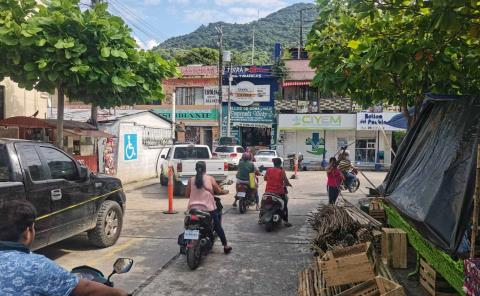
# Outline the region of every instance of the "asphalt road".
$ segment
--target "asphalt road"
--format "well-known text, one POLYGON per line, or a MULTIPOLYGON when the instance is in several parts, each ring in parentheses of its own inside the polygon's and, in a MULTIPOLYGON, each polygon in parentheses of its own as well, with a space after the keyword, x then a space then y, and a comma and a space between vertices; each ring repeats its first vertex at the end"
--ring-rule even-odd
MULTIPOLYGON (((269 234, 256 222, 258 213, 253 209, 242 215, 232 208, 234 186, 229 187, 231 194, 223 198, 224 210, 224 226, 228 240, 234 251, 228 255, 224 255, 220 244, 216 243, 213 252, 203 260, 201 265, 196 271, 190 271, 184 256, 180 256, 176 238, 183 230, 184 213, 188 201, 183 198, 174 198, 174 208, 180 212, 174 215, 167 215, 162 213, 167 207, 167 197, 166 188, 161 186, 154 180, 127 186, 126 191, 128 201, 123 232, 117 244, 109 248, 99 249, 90 246, 84 234, 50 246, 39 251, 68 269, 82 265, 87 265, 97 268, 107 274, 111 271, 113 262, 119 257, 128 257, 134 259, 135 263, 129 274, 116 275, 112 278, 116 286, 140 295, 295 295, 297 272, 310 263, 311 254, 308 247, 309 229, 306 223, 306 217, 319 203, 327 202, 325 172, 300 172, 298 179, 292 180, 293 188, 290 192, 289 211, 293 227, 288 228, 281 227, 269 234)), ((362 186, 356 194, 344 193, 344 197, 351 200, 357 200, 365 197, 366 187, 372 186, 360 175, 362 186)), ((367 172, 367 176, 375 185, 379 185, 386 173, 367 172)))

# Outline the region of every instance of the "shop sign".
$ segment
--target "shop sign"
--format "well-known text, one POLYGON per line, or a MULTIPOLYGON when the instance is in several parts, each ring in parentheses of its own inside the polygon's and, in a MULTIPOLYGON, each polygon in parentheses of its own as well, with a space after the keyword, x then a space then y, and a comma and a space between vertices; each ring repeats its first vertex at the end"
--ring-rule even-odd
MULTIPOLYGON (((232 66, 231 69, 232 76, 236 78, 238 77, 243 78, 269 78, 276 77, 273 72, 271 66, 232 66)), ((227 78, 230 73, 230 68, 226 66, 224 74, 227 78)))
POLYGON ((213 76, 218 76, 218 67, 216 66, 186 66, 182 67, 178 67, 183 76, 210 76, 215 77, 213 76))
POLYGON ((376 113, 368 112, 361 112, 357 114, 357 130, 376 130, 397 131, 403 130, 403 129, 392 126, 388 123, 393 117, 397 115, 401 115, 401 113, 391 112, 376 113))
MULTIPOLYGON (((242 81, 236 85, 231 87, 231 100, 241 106, 249 106, 256 102, 270 102, 270 85, 256 85, 251 82, 247 81, 242 81)), ((222 101, 226 101, 225 99, 222 101)))
POLYGON ((218 105, 219 103, 219 97, 218 90, 218 86, 205 86, 204 89, 204 104, 207 105, 218 105))
POLYGON ((331 130, 346 129, 356 129, 356 114, 281 114, 279 117, 279 129, 288 130, 317 130, 321 129, 323 130, 327 129, 331 130))
POLYGON ((125 161, 136 160, 138 159, 138 151, 137 138, 137 134, 125 134, 124 137, 124 159, 125 161))
MULTIPOLYGON (((245 123, 258 124, 273 124, 274 120, 274 116, 273 107, 269 106, 257 106, 253 107, 235 106, 231 106, 231 121, 232 125, 237 125, 241 124, 245 127, 245 123)), ((225 104, 223 107, 223 120, 226 126, 227 116, 227 112, 228 108, 225 104)))
MULTIPOLYGON (((216 109, 194 110, 179 110, 177 109, 175 113, 176 113, 176 121, 187 120, 208 120, 212 121, 214 120, 218 120, 218 110, 216 109)), ((167 109, 155 109, 153 111, 169 119, 171 119, 171 110, 167 109)))

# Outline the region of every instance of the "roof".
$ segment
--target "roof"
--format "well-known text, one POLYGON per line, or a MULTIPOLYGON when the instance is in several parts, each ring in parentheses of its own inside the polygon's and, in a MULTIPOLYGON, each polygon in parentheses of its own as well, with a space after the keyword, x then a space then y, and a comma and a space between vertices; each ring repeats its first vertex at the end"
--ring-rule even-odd
MULTIPOLYGON (((65 130, 66 129, 73 129, 92 130, 96 130, 98 129, 94 126, 84 122, 69 120, 64 120, 63 125, 65 130)), ((45 121, 51 126, 56 129, 57 123, 57 119, 46 119, 45 121)))
POLYGON ((51 126, 44 120, 33 117, 15 116, 17 117, 12 117, 1 120, 0 121, 0 126, 16 126, 24 128, 51 128, 51 126))
POLYGON ((172 122, 171 120, 157 113, 152 110, 129 110, 132 111, 139 111, 137 112, 130 112, 126 114, 122 114, 114 117, 103 120, 99 120, 99 122, 105 123, 110 122, 118 121, 118 120, 126 118, 143 113, 148 113, 152 114, 161 119, 171 124, 172 122))

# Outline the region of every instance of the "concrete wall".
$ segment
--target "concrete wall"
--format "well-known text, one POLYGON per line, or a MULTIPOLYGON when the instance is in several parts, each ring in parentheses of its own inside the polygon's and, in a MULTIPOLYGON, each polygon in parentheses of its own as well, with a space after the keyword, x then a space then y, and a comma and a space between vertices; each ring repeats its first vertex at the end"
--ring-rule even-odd
POLYGON ((18 87, 18 84, 6 77, 0 84, 5 87, 5 118, 16 116, 32 116, 37 110, 38 112, 37 118, 47 118, 48 112, 48 105, 49 93, 39 92, 35 90, 29 91, 18 87))
POLYGON ((286 60, 285 65, 287 69, 287 75, 286 80, 313 80, 315 73, 314 69, 310 68, 309 64, 310 60, 286 60))
POLYGON ((168 129, 167 139, 171 139, 171 128, 169 123, 148 112, 142 113, 122 118, 112 124, 101 126, 102 130, 113 134, 117 137, 116 170, 116 177, 120 178, 123 183, 128 183, 156 177, 158 176, 159 168, 163 161, 159 156, 165 154, 168 149, 169 145, 150 147, 143 145, 143 133, 145 128, 161 128, 168 129), (125 134, 137 134, 137 159, 129 160, 125 160, 125 134))

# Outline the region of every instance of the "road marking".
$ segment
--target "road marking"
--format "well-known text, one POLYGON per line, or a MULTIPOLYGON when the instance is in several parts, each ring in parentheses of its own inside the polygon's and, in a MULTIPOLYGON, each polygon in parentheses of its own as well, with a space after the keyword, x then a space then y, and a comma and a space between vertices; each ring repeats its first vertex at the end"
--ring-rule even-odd
POLYGON ((138 240, 128 240, 124 242, 126 243, 116 245, 110 249, 108 250, 107 254, 98 257, 86 263, 88 264, 85 265, 92 266, 98 265, 96 264, 100 259, 103 260, 108 258, 111 259, 118 253, 126 249, 135 243, 139 241, 141 241, 145 239, 141 238, 138 240))

